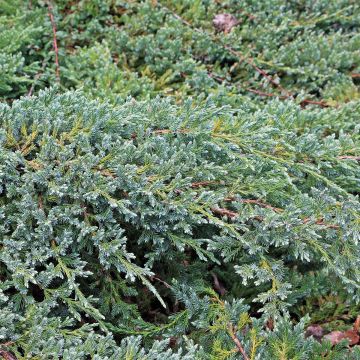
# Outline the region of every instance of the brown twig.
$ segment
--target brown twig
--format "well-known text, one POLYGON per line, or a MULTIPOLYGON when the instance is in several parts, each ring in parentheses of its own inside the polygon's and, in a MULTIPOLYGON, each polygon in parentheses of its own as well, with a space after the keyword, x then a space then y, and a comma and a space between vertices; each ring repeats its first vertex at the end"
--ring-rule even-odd
POLYGON ((57 37, 57 31, 56 24, 53 13, 53 7, 50 0, 46 1, 48 8, 48 14, 51 22, 53 34, 53 46, 55 54, 56 77, 58 83, 60 83, 60 69, 58 52, 57 37))
POLYGON ((226 216, 230 218, 234 218, 238 216, 238 213, 232 211, 225 208, 214 208, 214 207, 210 209, 214 214, 222 216, 226 216))
MULTIPOLYGON (((244 199, 242 200, 238 200, 243 203, 253 204, 266 208, 270 209, 277 213, 282 213, 284 210, 280 208, 274 207, 268 204, 262 202, 258 200, 248 199, 244 199)), ((232 219, 238 216, 239 214, 233 211, 229 210, 225 208, 214 208, 215 207, 211 208, 211 210, 214 214, 222 216, 227 216, 227 217, 232 219)), ((317 225, 332 229, 339 229, 339 225, 334 224, 330 224, 326 223, 322 218, 316 220, 315 223, 317 225)), ((303 224, 307 224, 311 220, 309 217, 302 220, 303 224)), ((236 199, 233 197, 223 199, 226 201, 233 201, 236 199)), ((254 218, 259 221, 263 221, 263 217, 257 216, 254 218)))
POLYGON ((179 133, 184 134, 182 133, 187 133, 191 130, 187 129, 172 130, 170 129, 157 129, 159 130, 155 130, 151 133, 159 135, 164 134, 172 134, 179 133))
POLYGON ((85 222, 87 222, 88 224, 89 220, 89 214, 87 210, 87 206, 85 204, 81 204, 81 206, 83 210, 83 214, 85 222))
POLYGON ((171 288, 171 285, 170 285, 166 282, 158 277, 154 276, 153 277, 152 275, 151 280, 155 280, 161 283, 167 288, 171 288))
POLYGON ((262 202, 258 200, 248 199, 243 199, 239 201, 246 204, 255 204, 261 207, 265 208, 270 209, 277 213, 280 213, 284 211, 283 209, 272 206, 266 203, 262 202))
MULTIPOLYGON (((259 206, 262 207, 270 209, 277 213, 280 213, 284 211, 285 210, 268 204, 256 199, 239 199, 238 201, 242 203, 249 204, 254 204, 259 206)), ((224 199, 224 201, 229 202, 231 202, 237 200, 236 198, 232 196, 233 197, 228 197, 224 199)))
POLYGON ((282 87, 280 83, 275 81, 267 72, 260 68, 254 63, 254 59, 252 57, 248 57, 244 56, 241 52, 234 49, 231 46, 227 45, 223 45, 224 48, 230 53, 235 56, 239 58, 240 60, 245 62, 251 66, 261 75, 265 78, 276 87, 280 89, 285 95, 286 93, 286 98, 290 98, 294 96, 288 91, 284 88, 282 87))
POLYGON ((327 103, 323 101, 317 101, 309 99, 305 99, 300 102, 300 105, 304 107, 308 104, 311 104, 320 106, 324 108, 329 107, 331 107, 332 106, 327 103))
POLYGON ((115 173, 110 170, 106 169, 103 169, 99 171, 102 175, 108 177, 115 178, 117 177, 115 173))
POLYGON ((231 324, 229 324, 228 329, 228 333, 235 344, 238 351, 239 352, 240 352, 244 359, 245 360, 249 360, 249 358, 246 353, 240 341, 236 335, 236 328, 231 324))
POLYGON ((345 159, 357 161, 360 161, 360 156, 355 156, 343 155, 345 156, 340 156, 337 158, 341 159, 345 159))
POLYGON ((44 208, 43 203, 43 199, 41 194, 39 194, 38 199, 38 203, 39 209, 43 210, 44 208))
POLYGON ((217 75, 210 71, 208 71, 208 76, 213 79, 220 84, 222 84, 226 79, 223 77, 217 75))
POLYGON ((191 188, 198 188, 206 186, 213 185, 221 184, 221 182, 217 181, 204 181, 200 182, 195 182, 190 185, 191 188))
MULTIPOLYGON (((319 219, 315 221, 315 224, 318 225, 326 227, 326 228, 337 229, 339 228, 339 226, 334 224, 329 224, 324 222, 323 219, 319 219)), ((304 224, 307 224, 310 220, 310 218, 305 218, 303 221, 304 224)))
MULTIPOLYGON (((279 214, 280 213, 284 212, 284 209, 275 207, 260 200, 256 199, 241 199, 237 200, 234 196, 229 196, 229 197, 222 199, 226 202, 238 201, 245 204, 252 204, 257 205, 261 207, 269 209, 279 214)), ((216 208, 214 207, 210 209, 214 214, 222 216, 226 216, 232 219, 238 216, 238 213, 225 208, 216 208)), ((202 182, 195 182, 190 185, 193 188, 197 188, 214 184, 218 184, 221 182, 213 181, 204 181, 202 182)), ((315 225, 320 225, 328 228, 337 229, 340 227, 335 224, 329 224, 324 222, 322 218, 315 221, 315 225)), ((303 221, 304 224, 307 224, 311 219, 306 217, 303 221)), ((255 218, 260 221, 264 220, 261 217, 257 216, 255 218)), ((359 159, 355 156, 356 160, 360 160, 360 156, 359 159)), ((355 157, 349 157, 352 159, 355 157)), ((347 156, 343 158, 348 158, 347 156)))

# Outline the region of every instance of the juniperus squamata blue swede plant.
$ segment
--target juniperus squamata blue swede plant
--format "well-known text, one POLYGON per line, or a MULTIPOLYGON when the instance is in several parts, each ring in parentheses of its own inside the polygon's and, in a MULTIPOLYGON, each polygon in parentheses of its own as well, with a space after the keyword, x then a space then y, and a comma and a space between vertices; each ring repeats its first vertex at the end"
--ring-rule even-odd
POLYGON ((12 106, 1 105, 0 179, 1 299, 2 339, 11 343, 10 348, 16 354, 27 358, 53 351, 67 355, 74 345, 84 347, 84 354, 96 354, 103 345, 111 355, 121 351, 111 338, 131 334, 168 337, 182 334, 192 328, 213 330, 206 336, 217 354, 231 349, 232 337, 236 332, 248 352, 254 351, 254 357, 266 352, 273 335, 266 335, 261 325, 272 319, 280 332, 286 322, 289 307, 306 294, 308 282, 316 280, 314 270, 340 282, 354 300, 359 298, 359 202, 354 194, 359 184, 359 169, 357 161, 346 155, 358 142, 357 127, 351 132, 341 132, 337 138, 321 134, 322 121, 332 110, 301 111, 295 104, 273 101, 260 111, 249 111, 247 103, 237 109, 214 106, 210 99, 201 106, 188 101, 179 107, 166 100, 138 101, 130 100, 118 107, 90 100, 77 91, 58 95, 53 91, 44 91, 39 96, 15 101, 12 106), (213 267, 224 265, 237 281, 253 291, 253 302, 259 304, 260 319, 251 319, 248 306, 239 298, 223 300, 205 285, 203 275, 196 268, 213 267), (175 300, 184 309, 176 311, 164 325, 145 322, 132 299, 148 292, 153 295, 153 302, 172 312, 175 300), (312 128, 304 127, 311 118, 312 128))

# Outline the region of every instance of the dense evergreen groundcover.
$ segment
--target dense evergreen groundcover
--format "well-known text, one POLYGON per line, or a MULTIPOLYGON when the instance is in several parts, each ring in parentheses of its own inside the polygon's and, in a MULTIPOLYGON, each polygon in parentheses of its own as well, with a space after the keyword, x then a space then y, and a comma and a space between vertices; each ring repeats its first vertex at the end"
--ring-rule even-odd
POLYGON ((360 146, 360 99, 359 95, 360 51, 360 8, 356 1, 231 1, 120 1, 114 0, 0 1, 0 359, 243 359, 247 360, 324 359, 359 359, 360 295, 360 146), (213 17, 226 12, 237 18, 236 26, 224 32, 213 25, 213 17))

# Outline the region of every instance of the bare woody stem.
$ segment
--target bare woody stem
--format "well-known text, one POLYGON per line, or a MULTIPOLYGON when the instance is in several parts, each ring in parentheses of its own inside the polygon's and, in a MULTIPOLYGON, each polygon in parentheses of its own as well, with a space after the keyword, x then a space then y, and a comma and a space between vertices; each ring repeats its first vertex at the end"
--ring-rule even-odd
POLYGON ((341 159, 345 159, 357 161, 360 161, 360 156, 353 156, 343 155, 345 156, 340 156, 337 158, 341 159))
POLYGON ((235 344, 238 351, 239 352, 242 354, 244 360, 250 360, 245 351, 240 341, 236 335, 236 330, 232 324, 229 324, 228 329, 228 333, 235 344))

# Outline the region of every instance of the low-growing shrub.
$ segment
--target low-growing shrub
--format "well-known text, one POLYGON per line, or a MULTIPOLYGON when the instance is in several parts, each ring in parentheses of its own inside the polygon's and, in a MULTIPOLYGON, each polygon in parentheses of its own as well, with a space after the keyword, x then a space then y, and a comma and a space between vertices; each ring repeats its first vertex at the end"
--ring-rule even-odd
MULTIPOLYGON (((353 152, 358 146, 357 104, 349 104, 341 110, 327 109, 302 110, 291 102, 271 101, 264 108, 254 111, 245 103, 237 108, 215 106, 211 99, 197 105, 190 100, 179 106, 161 98, 145 101, 130 100, 118 106, 90 99, 76 91, 57 95, 55 91, 43 91, 37 97, 25 98, 0 107, 0 337, 3 350, 19 359, 52 358, 74 359, 79 358, 109 359, 130 358, 212 359, 243 358, 241 349, 252 359, 320 359, 323 353, 341 357, 346 349, 340 345, 332 351, 329 343, 304 338, 305 317, 294 328, 289 317, 291 308, 308 296, 326 278, 338 283, 337 288, 347 290, 349 300, 359 300, 359 215, 360 205, 356 195, 359 188, 359 165, 353 152), (323 124, 325 118, 348 113, 348 131, 331 130, 323 124), (146 350, 140 348, 140 339, 121 337, 138 334, 143 336, 146 350), (168 341, 181 352, 166 350, 168 341), (234 290, 227 295, 221 281, 234 290), (181 338, 186 333, 197 345, 181 338), (150 340, 160 336, 165 340, 159 343, 150 340)), ((349 357, 359 358, 359 350, 355 348, 349 357)))
POLYGON ((360 7, 356 1, 208 0, 28 0, 0 0, 0 359, 142 359, 280 360, 291 359, 360 359, 359 246, 360 137, 359 46, 360 7), (231 30, 214 23, 214 19, 233 19, 231 30))

